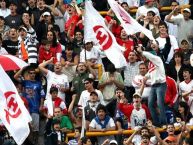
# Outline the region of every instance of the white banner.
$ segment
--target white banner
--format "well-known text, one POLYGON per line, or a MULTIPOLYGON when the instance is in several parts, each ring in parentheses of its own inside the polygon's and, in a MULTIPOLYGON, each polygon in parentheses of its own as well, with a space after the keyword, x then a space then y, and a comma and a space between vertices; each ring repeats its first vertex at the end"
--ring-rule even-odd
POLYGON ((152 32, 141 25, 134 19, 130 16, 130 14, 123 9, 115 0, 108 0, 108 2, 111 8, 121 23, 121 25, 124 29, 128 35, 132 35, 138 32, 141 32, 145 34, 143 35, 146 35, 151 41, 152 39, 154 43, 155 41, 155 40, 152 34, 152 32))
POLYGON ((123 55, 121 50, 124 50, 124 47, 118 45, 114 36, 111 32, 107 27, 102 16, 98 13, 92 5, 92 2, 90 1, 86 1, 85 4, 85 20, 84 18, 85 24, 84 30, 85 36, 85 42, 91 42, 91 41, 99 43, 100 46, 102 51, 104 51, 105 54, 110 61, 114 64, 116 68, 121 68, 127 65, 126 61, 123 55))
POLYGON ((0 82, 1 82, 0 85, 0 118, 12 137, 14 138, 15 142, 19 145, 21 145, 29 135, 30 131, 28 123, 32 120, 30 115, 28 111, 24 105, 24 103, 19 95, 15 86, 9 77, 3 69, 1 65, 0 66, 0 75, 1 73, 0 82))

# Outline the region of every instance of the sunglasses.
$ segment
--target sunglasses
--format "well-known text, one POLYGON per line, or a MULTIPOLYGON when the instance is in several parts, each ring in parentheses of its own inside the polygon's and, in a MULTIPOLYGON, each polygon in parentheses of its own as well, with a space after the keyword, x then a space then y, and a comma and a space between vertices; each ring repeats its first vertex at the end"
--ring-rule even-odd
POLYGON ((29 74, 37 74, 34 72, 29 72, 29 74))
POLYGON ((91 82, 86 82, 83 84, 89 84, 91 82))

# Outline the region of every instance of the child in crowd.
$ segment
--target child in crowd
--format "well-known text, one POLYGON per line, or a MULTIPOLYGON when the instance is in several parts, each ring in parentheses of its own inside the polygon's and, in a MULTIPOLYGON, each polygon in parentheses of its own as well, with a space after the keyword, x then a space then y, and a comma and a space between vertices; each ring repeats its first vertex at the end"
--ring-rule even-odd
MULTIPOLYGON (((60 107, 61 108, 64 115, 68 114, 67 113, 67 108, 65 103, 62 99, 58 97, 58 88, 54 87, 51 87, 50 90, 50 95, 52 99, 53 103, 53 108, 60 107)), ((48 100, 45 100, 44 102, 44 106, 47 111, 48 109, 48 100)))
POLYGON ((51 48, 51 42, 47 40, 42 40, 39 50, 39 63, 43 63, 41 62, 49 60, 53 57, 54 57, 54 54, 50 48, 51 48))

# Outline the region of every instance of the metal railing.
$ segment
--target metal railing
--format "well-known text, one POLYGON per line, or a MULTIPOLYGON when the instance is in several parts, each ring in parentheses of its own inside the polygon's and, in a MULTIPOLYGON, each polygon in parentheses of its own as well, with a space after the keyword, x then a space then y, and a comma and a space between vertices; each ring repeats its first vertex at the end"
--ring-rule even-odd
MULTIPOLYGON (((120 133, 116 130, 117 131, 113 131, 99 132, 86 132, 86 136, 90 137, 97 136, 104 136, 117 135, 120 133)), ((133 130, 124 130, 122 133, 123 134, 130 135, 135 131, 133 130)), ((74 137, 75 134, 73 133, 68 133, 67 136, 67 141, 70 136, 70 138, 74 137)), ((156 129, 159 131, 157 132, 165 132, 166 130, 167 129, 160 128, 156 129)), ((190 126, 190 129, 193 130, 193 126, 190 126)), ((176 129, 176 131, 178 130, 180 129, 176 129)))
MULTIPOLYGON (((172 7, 161 7, 159 10, 162 12, 169 11, 173 10, 170 8, 172 7)), ((182 5, 179 7, 183 10, 185 8, 190 8, 190 5, 182 5)), ((136 14, 137 8, 130 10, 130 13, 134 14, 135 12, 136 14)), ((107 11, 100 11, 101 16, 102 15, 106 15, 107 13, 107 11)))

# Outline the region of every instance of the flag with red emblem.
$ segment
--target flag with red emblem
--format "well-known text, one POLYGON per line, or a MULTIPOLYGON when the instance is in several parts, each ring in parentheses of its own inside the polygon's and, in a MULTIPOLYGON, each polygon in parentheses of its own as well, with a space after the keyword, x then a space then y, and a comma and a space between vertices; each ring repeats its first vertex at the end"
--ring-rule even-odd
POLYGON ((98 43, 102 51, 104 51, 105 54, 110 61, 114 64, 116 68, 121 68, 127 65, 126 60, 123 55, 122 51, 125 50, 123 46, 118 45, 114 36, 110 30, 107 27, 105 23, 104 19, 96 10, 92 5, 92 2, 90 1, 86 1, 85 4, 85 17, 84 21, 85 25, 84 29, 85 35, 85 42, 92 42, 90 41, 96 42, 98 43))
POLYGON ((1 82, 0 85, 0 118, 2 121, 2 122, 10 134, 18 145, 21 145, 25 140, 29 134, 30 131, 28 123, 31 121, 31 117, 28 111, 24 105, 24 103, 19 95, 15 86, 9 77, 4 70, 0 64, 0 75, 1 73, 0 82, 1 82))

